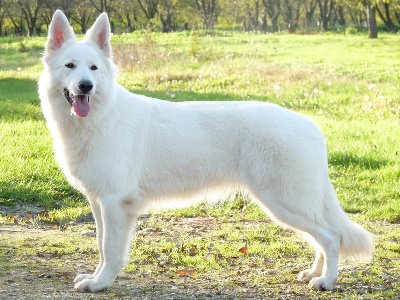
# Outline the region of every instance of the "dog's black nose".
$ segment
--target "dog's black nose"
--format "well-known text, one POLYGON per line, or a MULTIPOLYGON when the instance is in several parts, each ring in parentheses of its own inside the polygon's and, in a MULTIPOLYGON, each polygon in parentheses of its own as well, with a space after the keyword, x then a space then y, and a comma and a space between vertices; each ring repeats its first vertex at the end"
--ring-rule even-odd
POLYGON ((79 82, 79 89, 84 93, 86 93, 92 90, 93 86, 92 82, 88 80, 83 80, 79 82))

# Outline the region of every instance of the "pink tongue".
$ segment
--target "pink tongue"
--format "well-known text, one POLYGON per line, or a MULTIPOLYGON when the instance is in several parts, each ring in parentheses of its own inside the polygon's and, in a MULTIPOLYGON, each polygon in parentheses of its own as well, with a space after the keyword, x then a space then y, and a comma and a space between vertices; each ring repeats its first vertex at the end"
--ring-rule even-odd
POLYGON ((86 95, 75 95, 73 98, 73 108, 76 114, 80 117, 86 117, 88 114, 90 109, 89 102, 89 97, 86 95))

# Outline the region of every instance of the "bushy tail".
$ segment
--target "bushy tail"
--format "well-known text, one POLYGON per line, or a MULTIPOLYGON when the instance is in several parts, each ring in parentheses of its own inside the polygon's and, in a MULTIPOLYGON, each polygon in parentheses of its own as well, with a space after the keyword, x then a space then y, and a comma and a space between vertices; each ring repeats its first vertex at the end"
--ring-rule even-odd
POLYGON ((372 254, 374 248, 373 243, 373 235, 358 224, 350 220, 343 212, 343 214, 346 219, 347 220, 343 220, 341 231, 340 248, 340 258, 353 258, 361 260, 371 260, 372 254))
POLYGON ((342 209, 338 201, 333 187, 329 184, 329 193, 327 201, 330 201, 330 207, 334 212, 331 216, 329 223, 337 228, 340 233, 340 258, 351 258, 366 261, 371 259, 374 247, 373 244, 373 235, 358 224, 352 221, 342 209))

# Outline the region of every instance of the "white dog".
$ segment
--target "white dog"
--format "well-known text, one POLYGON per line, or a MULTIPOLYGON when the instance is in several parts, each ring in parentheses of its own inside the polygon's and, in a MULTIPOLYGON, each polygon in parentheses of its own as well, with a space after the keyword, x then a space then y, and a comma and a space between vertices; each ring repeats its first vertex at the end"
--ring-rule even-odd
POLYGON ((225 188, 246 190, 267 214, 276 220, 306 234, 316 249, 316 258, 311 268, 300 273, 299 278, 309 282, 309 286, 318 290, 332 290, 337 279, 339 257, 369 258, 373 248, 371 234, 350 220, 339 205, 328 175, 327 154, 324 138, 316 125, 306 117, 273 104, 253 102, 205 102, 173 103, 132 94, 117 83, 110 45, 110 29, 107 14, 101 14, 82 41, 77 41, 65 15, 60 11, 56 11, 51 22, 43 61, 44 71, 40 78, 39 89, 43 111, 53 138, 56 157, 69 182, 89 199, 96 223, 100 261, 93 274, 80 274, 75 279, 75 289, 81 292, 96 292, 111 286, 127 261, 133 227, 140 211, 153 202, 183 200, 210 190, 225 188))

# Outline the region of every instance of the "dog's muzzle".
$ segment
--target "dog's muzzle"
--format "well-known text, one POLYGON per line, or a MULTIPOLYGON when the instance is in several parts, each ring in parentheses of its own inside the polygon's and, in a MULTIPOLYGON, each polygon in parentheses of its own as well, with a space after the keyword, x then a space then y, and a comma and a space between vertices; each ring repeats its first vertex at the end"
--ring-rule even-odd
POLYGON ((68 89, 64 89, 64 95, 66 99, 70 105, 73 112, 75 114, 80 117, 86 117, 88 114, 90 109, 89 102, 89 95, 84 93, 85 94, 72 94, 68 89))

